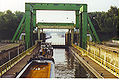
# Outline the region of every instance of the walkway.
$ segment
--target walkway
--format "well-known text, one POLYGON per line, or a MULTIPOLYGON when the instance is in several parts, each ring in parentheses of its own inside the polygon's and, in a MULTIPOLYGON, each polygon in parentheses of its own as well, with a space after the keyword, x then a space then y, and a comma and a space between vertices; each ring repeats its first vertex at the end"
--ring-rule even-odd
POLYGON ((79 62, 83 62, 81 63, 86 67, 88 67, 86 68, 90 71, 96 76, 100 78, 118 78, 115 76, 111 73, 106 70, 95 62, 93 60, 86 56, 81 56, 76 52, 80 52, 73 47, 68 48, 70 49, 73 54, 79 61, 79 62))

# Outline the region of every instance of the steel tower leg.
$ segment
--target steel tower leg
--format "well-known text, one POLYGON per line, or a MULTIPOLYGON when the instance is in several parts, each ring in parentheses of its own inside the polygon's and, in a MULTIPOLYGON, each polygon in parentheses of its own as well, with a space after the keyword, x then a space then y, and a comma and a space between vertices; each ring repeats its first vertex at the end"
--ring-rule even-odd
POLYGON ((44 40, 44 38, 43 35, 44 37, 43 33, 43 29, 40 30, 42 30, 41 35, 41 40, 44 40))
POLYGON ((85 49, 86 49, 87 45, 87 25, 88 27, 87 18, 87 12, 83 12, 82 15, 82 48, 85 49))
POLYGON ((27 16, 25 20, 25 42, 26 48, 27 50, 30 46, 30 31, 31 27, 30 29, 31 24, 30 26, 31 18, 30 20, 31 16, 31 12, 29 11, 25 11, 25 16, 27 16))
POLYGON ((69 46, 71 42, 70 41, 70 28, 68 31, 68 44, 69 46))
POLYGON ((71 29, 71 44, 73 44, 74 33, 74 29, 71 29))
POLYGON ((33 10, 33 28, 36 28, 36 10, 33 10))
POLYGON ((80 13, 79 20, 79 46, 82 47, 82 13, 80 13))
POLYGON ((40 40, 40 28, 38 28, 38 40, 40 40))
POLYGON ((85 5, 80 8, 81 13, 79 18, 80 20, 80 24, 79 29, 80 33, 79 31, 80 36, 79 37, 80 43, 80 47, 84 49, 86 49, 87 45, 87 28, 88 24, 87 19, 87 5, 85 5))
POLYGON ((80 28, 79 27, 79 11, 77 11, 79 10, 75 11, 76 17, 76 29, 80 28))
POLYGON ((33 40, 34 42, 33 37, 33 31, 35 27, 36 29, 36 10, 33 10, 32 16, 32 20, 31 33, 31 41, 33 46, 34 44, 34 43, 33 40))

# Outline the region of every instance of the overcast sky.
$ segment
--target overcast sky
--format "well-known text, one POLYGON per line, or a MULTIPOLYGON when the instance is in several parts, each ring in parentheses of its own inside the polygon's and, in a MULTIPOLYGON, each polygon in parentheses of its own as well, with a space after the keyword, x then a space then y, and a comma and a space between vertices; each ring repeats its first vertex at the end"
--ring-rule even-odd
MULTIPOLYGON (((0 11, 4 11, 9 9, 10 10, 13 12, 16 11, 20 11, 24 12, 25 10, 25 2, 32 2, 47 3, 84 3, 88 4, 88 12, 101 11, 106 11, 111 8, 109 7, 111 6, 115 6, 119 7, 119 0, 0 0, 0 11)), ((67 22, 72 23, 70 22, 75 22, 75 12, 73 11, 37 11, 37 22, 67 22)))

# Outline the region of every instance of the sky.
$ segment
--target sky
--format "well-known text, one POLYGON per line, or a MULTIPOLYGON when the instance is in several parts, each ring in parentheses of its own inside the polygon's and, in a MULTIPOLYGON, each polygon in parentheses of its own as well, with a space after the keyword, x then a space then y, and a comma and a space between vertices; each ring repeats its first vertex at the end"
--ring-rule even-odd
POLYGON ((9 9, 13 11, 17 11, 15 10, 19 11, 23 11, 24 13, 25 7, 25 2, 32 2, 47 3, 83 3, 88 4, 88 12, 99 11, 107 11, 110 7, 111 6, 117 6, 118 8, 119 4, 119 0, 0 0, 0 11, 4 11, 9 9))
MULTIPOLYGON (((102 11, 106 11, 110 9, 110 6, 115 6, 119 7, 119 0, 0 0, 0 11, 4 11, 8 10, 8 9, 12 11, 12 12, 19 11, 25 12, 25 2, 33 2, 37 3, 35 2, 42 3, 75 3, 79 4, 79 3, 83 4, 87 4, 88 6, 88 12, 102 11)), ((37 11, 37 22, 65 22, 69 23, 74 22, 75 24, 75 12, 73 11, 47 11, 41 10, 43 11, 39 10, 41 11, 37 11)))

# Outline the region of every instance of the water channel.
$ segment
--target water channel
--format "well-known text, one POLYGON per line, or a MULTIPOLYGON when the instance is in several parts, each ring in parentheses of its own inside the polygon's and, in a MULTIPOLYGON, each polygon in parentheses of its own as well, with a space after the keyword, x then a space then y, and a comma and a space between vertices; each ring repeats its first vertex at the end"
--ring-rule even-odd
MULTIPOLYGON (((71 52, 70 54, 70 51, 66 49, 55 48, 54 51, 53 57, 55 61, 55 77, 58 78, 86 78, 90 77, 90 75, 83 67, 76 59, 72 54, 71 52)), ((49 39, 45 42, 52 42, 54 44, 58 43, 59 45, 59 43, 64 44, 65 44, 65 37, 62 37, 56 33, 51 33, 53 34, 49 34, 53 37, 49 39)))

